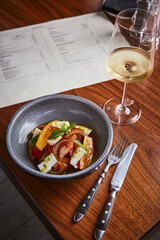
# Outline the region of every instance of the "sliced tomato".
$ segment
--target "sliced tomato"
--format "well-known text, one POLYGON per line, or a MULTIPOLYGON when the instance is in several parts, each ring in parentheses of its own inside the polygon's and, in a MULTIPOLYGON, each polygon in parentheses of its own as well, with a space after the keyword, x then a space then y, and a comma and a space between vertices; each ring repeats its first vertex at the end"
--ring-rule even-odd
POLYGON ((66 137, 64 138, 69 138, 73 135, 75 135, 80 134, 80 136, 83 132, 83 130, 81 129, 76 128, 72 128, 70 132, 64 136, 66 137))
POLYGON ((79 139, 78 139, 83 145, 84 140, 84 136, 83 135, 79 135, 79 139))
POLYGON ((71 158, 75 149, 77 148, 75 147, 74 149, 74 142, 73 144, 73 148, 71 148, 67 154, 64 156, 71 158))
POLYGON ((36 147, 32 149, 32 153, 33 157, 34 157, 38 160, 40 160, 43 156, 45 152, 46 151, 41 151, 37 148, 36 147))
MULTIPOLYGON (((62 145, 64 146, 60 147, 58 155, 60 160, 61 159, 70 151, 70 148, 66 145, 62 145)), ((72 143, 72 145, 73 145, 73 144, 72 143)))
POLYGON ((67 164, 68 168, 72 167, 72 165, 70 163, 70 158, 65 156, 66 157, 64 157, 59 161, 66 164, 67 164))
POLYGON ((80 160, 79 160, 76 165, 77 165, 78 169, 80 169, 80 160))
POLYGON ((54 154, 57 160, 59 160, 65 156, 68 155, 66 156, 71 156, 73 153, 73 142, 76 138, 76 136, 74 133, 73 135, 66 139, 67 138, 64 138, 58 142, 54 148, 54 154))
POLYGON ((42 130, 46 125, 43 124, 43 125, 38 126, 38 129, 42 130))
POLYGON ((67 170, 67 166, 68 167, 66 163, 63 163, 58 161, 56 164, 56 166, 52 167, 52 169, 48 172, 52 174, 58 174, 63 173, 67 170))
POLYGON ((45 148, 46 154, 47 152, 46 156, 48 156, 52 153, 53 149, 53 145, 47 144, 45 148))

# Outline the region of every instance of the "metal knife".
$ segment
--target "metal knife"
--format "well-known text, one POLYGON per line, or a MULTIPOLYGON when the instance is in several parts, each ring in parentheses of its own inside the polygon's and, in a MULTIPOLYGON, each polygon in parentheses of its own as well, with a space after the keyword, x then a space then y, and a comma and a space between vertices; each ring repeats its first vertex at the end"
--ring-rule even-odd
POLYGON ((117 167, 111 181, 111 192, 104 207, 102 211, 96 227, 95 234, 95 238, 96 240, 100 240, 103 236, 105 232, 110 219, 111 214, 113 207, 114 201, 116 194, 120 189, 122 185, 126 175, 128 169, 132 158, 137 147, 137 144, 133 143, 134 144, 129 145, 127 149, 125 151, 122 156, 122 158, 117 167))

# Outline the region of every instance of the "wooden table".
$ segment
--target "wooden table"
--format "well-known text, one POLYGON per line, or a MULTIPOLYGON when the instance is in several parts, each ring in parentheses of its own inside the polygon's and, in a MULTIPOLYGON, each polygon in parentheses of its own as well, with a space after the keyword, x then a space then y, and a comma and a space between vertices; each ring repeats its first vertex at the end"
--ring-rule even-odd
MULTIPOLYGON (((132 161, 124 183, 116 198, 111 219, 103 239, 126 240, 134 240, 138 239, 155 224, 158 222, 160 215, 160 146, 159 123, 160 117, 159 107, 160 99, 159 93, 160 69, 160 53, 158 49, 155 58, 155 66, 153 74, 146 80, 140 83, 134 84, 130 84, 128 90, 128 95, 132 97, 141 105, 142 113, 141 118, 135 123, 129 126, 119 126, 113 125, 114 138, 113 139, 113 145, 121 133, 130 137, 130 141, 137 143, 138 147, 132 161)), ((6 128, 12 116, 24 103, 0 108, 0 160, 1 166, 20 192, 56 239, 75 240, 89 240, 94 239, 94 230, 100 213, 109 193, 110 181, 115 169, 115 165, 110 169, 84 219, 78 223, 73 223, 73 215, 79 203, 96 180, 104 166, 105 162, 99 170, 88 177, 73 182, 63 183, 56 183, 44 181, 33 177, 24 172, 18 167, 14 163, 8 154, 5 143, 6 128)), ((77 1, 71 0, 63 1, 65 0, 36 0, 0 0, 0 16, 2 24, 1 30, 34 24, 50 20, 80 15, 101 10, 101 0, 96 0, 92 1, 88 0, 77 1)), ((102 107, 106 99, 116 96, 120 97, 122 95, 123 83, 113 80, 86 87, 65 92, 65 94, 77 95, 89 99, 102 107)))

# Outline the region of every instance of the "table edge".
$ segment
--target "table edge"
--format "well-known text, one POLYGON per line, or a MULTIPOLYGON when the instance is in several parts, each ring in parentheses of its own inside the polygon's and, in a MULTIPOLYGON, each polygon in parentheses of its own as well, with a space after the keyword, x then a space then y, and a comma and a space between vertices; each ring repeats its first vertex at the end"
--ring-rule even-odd
POLYGON ((0 157, 0 166, 2 170, 7 176, 12 183, 21 195, 23 198, 31 208, 36 215, 40 220, 45 227, 49 232, 55 239, 64 240, 64 239, 62 236, 55 227, 49 220, 44 213, 36 203, 34 200, 23 186, 17 179, 16 177, 7 166, 0 157))

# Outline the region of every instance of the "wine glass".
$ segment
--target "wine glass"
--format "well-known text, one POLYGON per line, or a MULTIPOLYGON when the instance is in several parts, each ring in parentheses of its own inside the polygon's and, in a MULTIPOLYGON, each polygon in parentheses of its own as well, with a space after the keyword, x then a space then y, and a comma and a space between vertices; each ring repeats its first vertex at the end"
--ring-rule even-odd
POLYGON ((134 100, 127 97, 127 87, 128 83, 134 83, 139 82, 149 77, 153 71, 154 61, 155 46, 156 34, 156 20, 155 16, 148 12, 142 9, 126 9, 117 15, 112 35, 109 49, 109 53, 106 62, 106 68, 109 74, 113 76, 117 80, 124 82, 124 88, 122 98, 123 99, 113 98, 107 101, 104 105, 103 109, 109 117, 112 123, 119 125, 127 125, 131 124, 135 122, 139 119, 141 114, 141 110, 138 104, 134 100))
POLYGON ((148 2, 151 4, 149 4, 148 11, 150 11, 154 16, 155 14, 157 20, 157 24, 156 39, 156 51, 158 48, 158 46, 160 42, 160 0, 153 0, 148 2))

